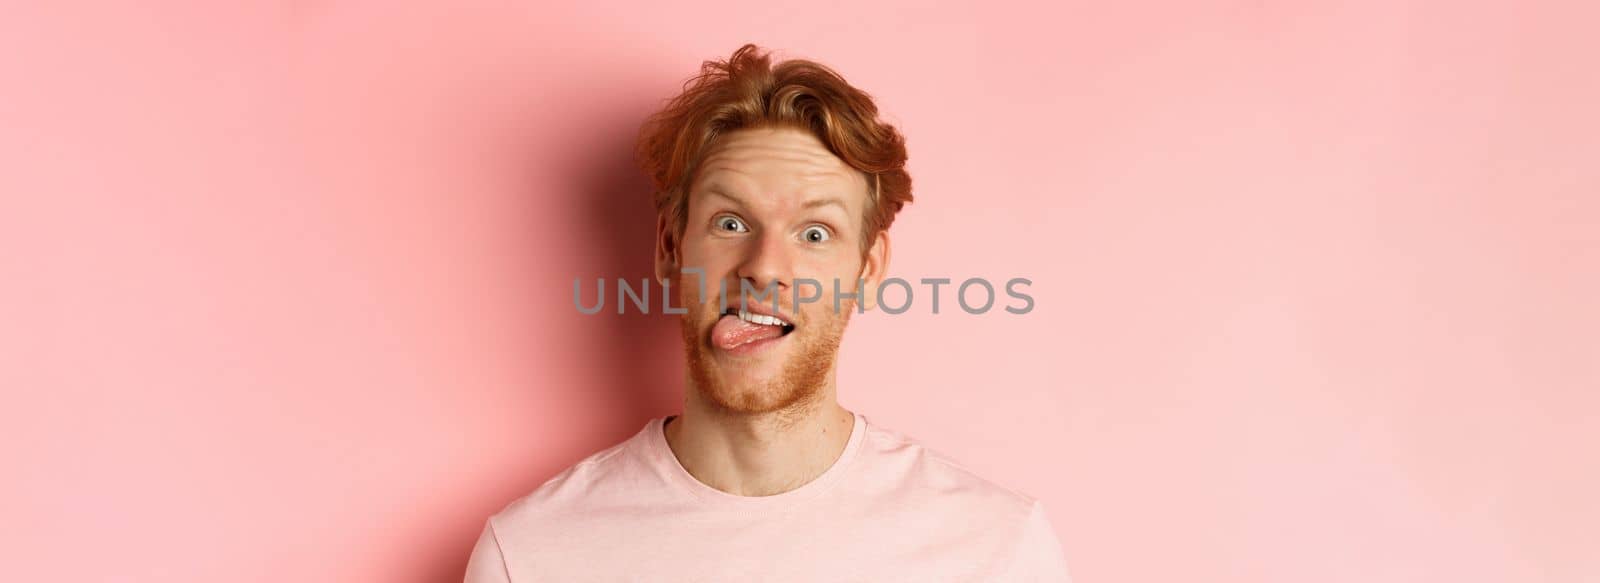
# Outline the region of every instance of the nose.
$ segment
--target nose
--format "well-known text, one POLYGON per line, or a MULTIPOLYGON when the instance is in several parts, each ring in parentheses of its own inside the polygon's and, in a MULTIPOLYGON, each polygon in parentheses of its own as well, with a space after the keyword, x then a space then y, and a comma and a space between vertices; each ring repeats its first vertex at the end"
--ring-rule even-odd
POLYGON ((744 259, 737 271, 738 277, 744 281, 749 281, 757 293, 763 293, 770 287, 779 291, 785 291, 792 285, 793 262, 792 247, 783 235, 770 231, 765 231, 756 237, 752 237, 744 259))

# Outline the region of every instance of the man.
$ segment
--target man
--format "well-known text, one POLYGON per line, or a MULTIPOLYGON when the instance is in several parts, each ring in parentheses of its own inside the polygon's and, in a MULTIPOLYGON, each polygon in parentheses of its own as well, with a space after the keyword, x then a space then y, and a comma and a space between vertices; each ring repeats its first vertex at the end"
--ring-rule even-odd
POLYGON ((578 462, 489 519, 468 564, 468 583, 565 581, 1068 581, 1063 555, 1040 501, 985 481, 949 459, 836 403, 835 358, 851 311, 870 309, 890 260, 888 228, 895 214, 911 197, 904 142, 897 130, 879 121, 873 100, 821 64, 796 59, 774 65, 758 48, 747 44, 723 62, 707 62, 691 86, 647 122, 640 136, 638 158, 655 181, 657 217, 656 277, 682 298, 681 328, 688 369, 683 414, 652 419, 632 438, 578 462))

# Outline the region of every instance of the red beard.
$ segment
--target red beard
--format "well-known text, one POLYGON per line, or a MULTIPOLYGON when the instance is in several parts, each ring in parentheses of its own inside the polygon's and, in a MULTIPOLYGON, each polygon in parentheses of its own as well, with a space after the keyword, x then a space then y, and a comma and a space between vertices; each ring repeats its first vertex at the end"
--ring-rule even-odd
POLYGON ((782 366, 782 373, 775 378, 767 379, 754 386, 730 386, 722 366, 713 356, 710 331, 721 314, 716 303, 692 306, 680 319, 680 328, 685 348, 688 371, 691 379, 708 403, 726 413, 751 415, 805 408, 815 404, 834 365, 844 329, 854 308, 854 301, 841 302, 839 314, 810 319, 794 322, 797 326, 787 339, 795 343, 782 366))

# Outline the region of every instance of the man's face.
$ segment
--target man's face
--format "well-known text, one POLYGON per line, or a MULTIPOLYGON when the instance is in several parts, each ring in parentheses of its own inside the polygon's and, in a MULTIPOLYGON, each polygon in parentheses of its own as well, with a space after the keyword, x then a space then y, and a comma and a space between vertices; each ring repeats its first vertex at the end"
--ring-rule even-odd
POLYGON ((876 288, 887 260, 887 235, 878 235, 864 254, 861 233, 867 202, 865 177, 835 156, 809 132, 786 128, 744 129, 721 136, 705 157, 688 192, 687 222, 679 240, 673 242, 665 224, 658 238, 657 268, 681 293, 686 311, 681 321, 690 375, 702 396, 725 411, 750 414, 780 410, 815 397, 829 379, 842 334, 856 302, 872 298, 843 299, 834 311, 834 281, 843 294, 876 288), (704 290, 699 277, 678 268, 704 269, 704 290), (741 282, 755 290, 740 299, 741 282), (726 286, 726 310, 722 304, 719 286, 726 286), (776 293, 776 311, 771 294, 758 299, 756 293, 776 293), (801 297, 818 300, 796 302, 796 285, 801 297), (867 287, 858 289, 859 279, 867 280, 867 287))

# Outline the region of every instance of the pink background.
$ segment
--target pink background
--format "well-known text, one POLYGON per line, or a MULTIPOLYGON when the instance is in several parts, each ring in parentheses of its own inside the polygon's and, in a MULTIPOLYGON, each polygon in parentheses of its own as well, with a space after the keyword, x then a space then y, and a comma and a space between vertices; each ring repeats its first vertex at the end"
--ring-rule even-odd
POLYGON ((1046 503, 1079 582, 1600 581, 1600 137, 1599 12, 1588 3, 1330 2, 1273 8, 1252 2, 929 8, 930 3, 698 2, 684 7, 568 8, 508 2, 195 2, 13 2, 0 26, 0 263, 3 299, 0 580, 458 581, 483 518, 580 458, 629 436, 649 417, 677 411, 681 364, 673 323, 664 317, 581 317, 570 304, 572 278, 648 275, 651 215, 628 149, 639 120, 699 65, 749 40, 828 63, 873 94, 909 138, 918 201, 895 224, 895 276, 1031 278, 1038 308, 1030 315, 874 315, 856 320, 841 359, 842 402, 1046 503))

